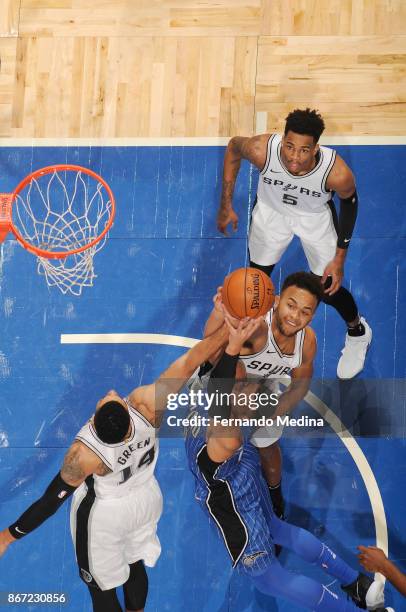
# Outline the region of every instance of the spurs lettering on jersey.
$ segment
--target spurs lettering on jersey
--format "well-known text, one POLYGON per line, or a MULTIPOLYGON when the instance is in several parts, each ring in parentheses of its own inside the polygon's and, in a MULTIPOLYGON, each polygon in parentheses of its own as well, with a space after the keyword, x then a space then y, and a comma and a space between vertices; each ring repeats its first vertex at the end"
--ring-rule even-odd
MULTIPOLYGON (((300 187, 289 182, 287 183, 279 179, 274 179, 270 177, 263 177, 263 182, 270 185, 279 186, 283 192, 295 191, 299 194, 306 195, 318 198, 323 195, 319 192, 315 191, 311 191, 304 187, 300 187)), ((294 203, 297 204, 297 202, 294 203)))
MULTIPOLYGON (((262 361, 258 359, 252 359, 246 366, 247 373, 255 373, 264 378, 273 377, 282 377, 289 376, 292 368, 286 366, 280 365, 267 361, 262 361)), ((267 354, 275 355, 275 351, 266 351, 266 355, 267 354)), ((270 356, 269 359, 273 359, 270 356)))
POLYGON ((270 137, 268 142, 266 163, 261 172, 258 185, 257 196, 258 201, 268 205, 281 214, 291 216, 312 214, 321 212, 326 210, 327 204, 332 198, 332 193, 326 189, 326 181, 335 161, 336 155, 335 151, 327 147, 320 146, 315 168, 306 174, 298 176, 290 173, 283 164, 281 157, 281 135, 274 134, 270 137))
POLYGON ((104 476, 93 475, 96 498, 121 497, 130 489, 146 482, 153 474, 158 454, 158 441, 155 436, 155 429, 129 402, 125 397, 129 412, 131 424, 131 433, 129 438, 123 442, 115 444, 104 444, 98 437, 91 421, 85 424, 79 432, 76 437, 101 458, 103 463, 112 471, 104 476))
POLYGON ((302 352, 305 335, 305 330, 302 330, 296 334, 294 352, 290 355, 286 355, 281 352, 274 338, 271 327, 273 311, 270 311, 266 316, 265 320, 268 325, 268 337, 265 346, 260 352, 250 355, 241 356, 245 366, 248 377, 273 378, 282 378, 290 376, 291 370, 300 366, 302 362, 302 352))

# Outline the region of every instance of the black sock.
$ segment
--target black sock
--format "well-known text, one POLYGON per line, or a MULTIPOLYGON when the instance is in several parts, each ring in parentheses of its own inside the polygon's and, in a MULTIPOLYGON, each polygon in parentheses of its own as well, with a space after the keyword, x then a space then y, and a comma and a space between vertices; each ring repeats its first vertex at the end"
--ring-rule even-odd
POLYGON ((348 335, 354 337, 361 336, 365 334, 365 327, 362 322, 360 322, 354 327, 352 327, 348 326, 348 335))
POLYGON ((274 486, 268 485, 268 487, 273 507, 275 513, 278 518, 282 518, 284 515, 284 501, 282 493, 281 480, 278 485, 274 486))

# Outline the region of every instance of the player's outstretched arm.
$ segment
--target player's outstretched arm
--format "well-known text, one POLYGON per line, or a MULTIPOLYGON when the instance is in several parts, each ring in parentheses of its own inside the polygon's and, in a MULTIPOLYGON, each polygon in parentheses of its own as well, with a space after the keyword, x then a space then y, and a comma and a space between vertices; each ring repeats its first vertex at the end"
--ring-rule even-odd
POLYGON ((357 546, 360 551, 359 558, 360 563, 368 572, 378 572, 385 576, 398 591, 404 596, 406 596, 406 575, 401 572, 386 556, 384 552, 379 548, 372 546, 367 547, 363 546, 357 546))
POLYGON ((66 454, 62 468, 49 485, 43 495, 26 510, 12 525, 0 532, 0 556, 4 553, 10 544, 30 533, 56 512, 59 508, 81 483, 92 473, 100 472, 103 464, 97 456, 80 442, 74 442, 66 454))
POLYGON ((221 200, 217 218, 217 227, 220 232, 227 235, 227 228, 230 223, 235 232, 238 226, 238 217, 233 208, 232 201, 235 185, 242 159, 248 160, 261 170, 264 165, 266 158, 267 144, 269 137, 268 133, 250 138, 236 136, 229 141, 224 158, 223 176, 221 200))
POLYGON ((213 298, 213 308, 206 322, 204 330, 204 339, 212 334, 224 324, 224 313, 222 299, 222 288, 221 286, 217 288, 217 292, 213 298))
POLYGON ((302 364, 298 367, 292 370, 291 375, 291 381, 289 385, 279 398, 278 405, 273 415, 273 418, 290 413, 295 407, 305 396, 309 388, 311 379, 313 374, 313 364, 317 348, 317 342, 315 334, 311 328, 307 327, 303 348, 302 357, 302 364))
POLYGON ((179 391, 197 368, 219 350, 227 345, 229 332, 227 327, 224 323, 216 332, 199 342, 169 366, 157 380, 152 384, 136 388, 129 396, 130 402, 140 410, 144 415, 154 426, 159 427, 167 404, 167 399, 169 394, 178 393, 179 391))
POLYGON ((11 534, 8 528, 6 528, 1 531, 0 532, 0 557, 4 554, 10 544, 14 542, 16 539, 11 534))
POLYGON ((340 199, 340 206, 338 224, 338 232, 336 253, 334 258, 325 268, 322 279, 322 283, 325 283, 328 277, 331 276, 331 284, 325 292, 332 296, 341 286, 344 274, 344 264, 347 252, 355 225, 358 209, 358 200, 354 176, 351 170, 341 157, 337 155, 335 162, 328 178, 326 186, 328 190, 335 191, 340 199))
POLYGON ((261 323, 261 319, 242 319, 237 327, 230 323, 229 317, 226 313, 225 320, 230 332, 228 344, 223 354, 211 374, 207 391, 216 399, 211 405, 209 411, 211 422, 207 432, 207 454, 212 461, 220 463, 228 459, 238 449, 242 442, 242 438, 240 428, 233 425, 233 421, 227 422, 230 417, 232 405, 227 399, 232 392, 236 379, 236 374, 239 355, 244 342, 256 331, 261 323))

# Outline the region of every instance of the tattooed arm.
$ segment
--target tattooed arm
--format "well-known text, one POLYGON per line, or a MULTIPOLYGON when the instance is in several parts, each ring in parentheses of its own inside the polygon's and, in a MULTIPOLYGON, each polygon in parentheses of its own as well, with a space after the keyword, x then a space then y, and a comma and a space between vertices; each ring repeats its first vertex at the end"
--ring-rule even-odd
POLYGON ((108 473, 108 469, 98 456, 80 441, 75 441, 69 449, 65 456, 63 465, 60 474, 64 482, 76 488, 91 474, 104 475, 108 473))
POLYGON ((231 223, 233 231, 236 231, 238 224, 238 216, 233 208, 232 201, 235 185, 242 159, 246 159, 261 170, 265 164, 266 159, 267 145, 269 138, 269 133, 252 137, 253 138, 239 137, 233 137, 230 141, 227 147, 224 159, 222 190, 221 201, 217 217, 217 228, 222 233, 227 234, 227 226, 231 223))

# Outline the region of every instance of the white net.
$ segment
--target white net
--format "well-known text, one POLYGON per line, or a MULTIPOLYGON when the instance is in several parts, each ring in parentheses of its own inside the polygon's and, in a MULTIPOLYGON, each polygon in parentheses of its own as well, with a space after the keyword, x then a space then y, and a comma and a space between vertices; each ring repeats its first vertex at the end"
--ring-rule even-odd
POLYGON ((83 170, 54 169, 51 173, 43 174, 31 179, 16 197, 12 213, 14 226, 26 243, 26 248, 40 249, 50 254, 46 257, 38 254, 38 272, 45 276, 48 286, 57 286, 64 294, 68 292, 79 296, 84 286, 92 286, 96 275, 94 271, 94 256, 105 244, 107 233, 97 242, 87 248, 104 230, 111 219, 113 212, 113 205, 109 193, 103 184, 83 170), (72 253, 68 251, 76 251, 84 247, 84 251, 72 253))

